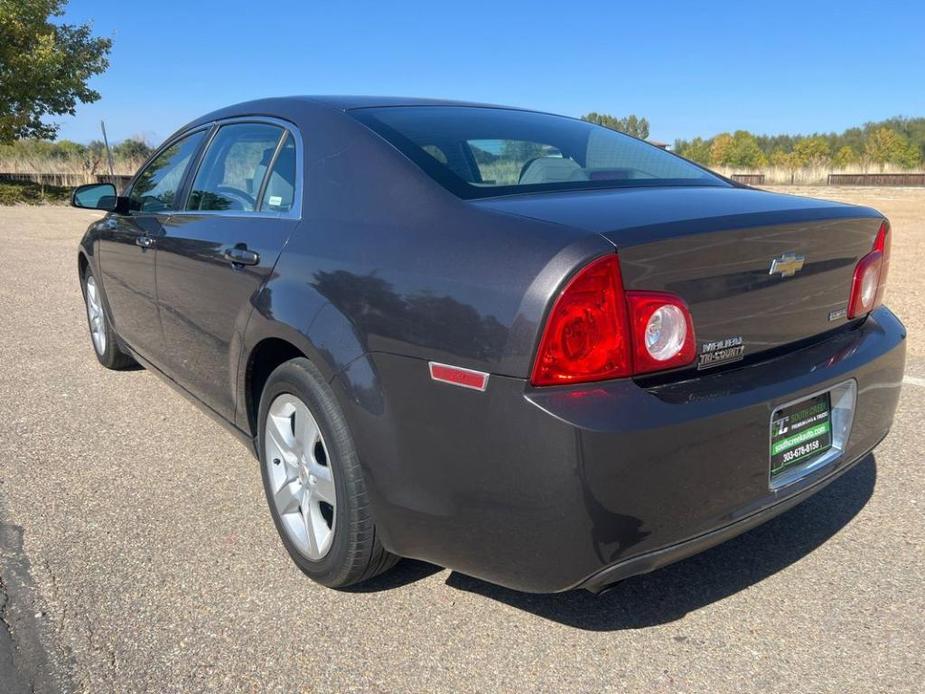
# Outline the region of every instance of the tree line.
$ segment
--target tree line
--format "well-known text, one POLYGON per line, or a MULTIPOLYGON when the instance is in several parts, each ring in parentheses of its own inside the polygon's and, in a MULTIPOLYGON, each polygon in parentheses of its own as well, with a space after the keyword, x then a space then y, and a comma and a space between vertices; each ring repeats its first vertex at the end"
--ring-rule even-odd
POLYGON ((609 114, 603 114, 595 112, 591 112, 581 116, 581 119, 590 122, 642 139, 648 138, 649 134, 649 121, 644 117, 639 117, 635 114, 631 114, 625 117, 616 117, 609 114))
POLYGON ((758 169, 771 165, 793 171, 808 167, 841 169, 857 166, 865 168, 893 165, 903 169, 920 168, 925 158, 925 118, 907 118, 898 116, 881 121, 872 122, 837 133, 805 135, 756 135, 745 130, 739 130, 732 133, 724 132, 707 139, 696 137, 690 140, 677 139, 672 150, 682 156, 704 165, 714 167, 724 166, 758 169))
MULTIPOLYGON (((61 173, 68 172, 89 174, 108 173, 108 160, 104 143, 98 140, 83 144, 67 140, 56 141, 33 139, 24 139, 0 144, 0 171, 8 170, 10 172, 28 170, 39 173, 61 173)), ((139 136, 123 140, 112 147, 115 173, 132 173, 153 152, 153 148, 139 136)))

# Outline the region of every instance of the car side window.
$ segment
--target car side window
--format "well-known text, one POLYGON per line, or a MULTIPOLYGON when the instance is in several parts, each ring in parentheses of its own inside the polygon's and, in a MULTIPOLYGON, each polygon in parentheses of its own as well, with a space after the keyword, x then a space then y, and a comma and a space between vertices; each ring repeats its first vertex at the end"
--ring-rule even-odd
POLYGON ((213 138, 203 159, 195 178, 186 208, 190 210, 228 210, 252 212, 258 208, 257 201, 265 175, 271 163, 281 136, 285 133, 284 128, 262 123, 232 123, 221 127, 213 138))
POLYGON ((135 211, 148 212, 158 212, 176 209, 176 205, 179 201, 175 199, 185 173, 206 132, 201 130, 175 142, 158 154, 138 176, 131 190, 130 197, 130 208, 135 211))
POLYGON ((296 170, 296 151, 294 139, 291 134, 287 133, 285 141, 273 163, 271 172, 267 180, 266 185, 259 209, 276 212, 288 212, 292 209, 295 192, 296 170))

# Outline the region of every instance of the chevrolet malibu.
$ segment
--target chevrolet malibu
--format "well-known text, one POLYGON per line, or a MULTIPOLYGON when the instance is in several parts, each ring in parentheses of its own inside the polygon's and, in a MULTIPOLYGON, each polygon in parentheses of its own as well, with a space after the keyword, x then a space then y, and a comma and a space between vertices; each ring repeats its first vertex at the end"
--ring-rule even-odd
POLYGON ((596 592, 724 541, 792 507, 850 469, 887 435, 896 408, 904 362, 905 329, 882 302, 890 258, 891 226, 874 209, 764 192, 742 186, 634 138, 579 120, 525 110, 441 101, 386 98, 291 97, 248 102, 203 116, 172 135, 120 193, 106 183, 76 189, 73 205, 107 211, 85 234, 76 257, 93 347, 103 367, 118 369, 139 363, 168 381, 243 440, 259 460, 269 511, 291 559, 311 578, 333 588, 359 583, 389 569, 401 556, 418 558, 516 589, 545 593, 581 587, 596 592))

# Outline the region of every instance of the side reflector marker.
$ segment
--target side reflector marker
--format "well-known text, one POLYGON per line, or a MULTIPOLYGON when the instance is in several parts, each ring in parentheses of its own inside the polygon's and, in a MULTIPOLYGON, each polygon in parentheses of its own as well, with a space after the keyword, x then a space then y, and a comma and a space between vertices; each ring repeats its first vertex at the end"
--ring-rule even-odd
POLYGON ((479 391, 485 391, 487 387, 489 377, 488 373, 435 362, 428 362, 430 375, 433 380, 479 391))

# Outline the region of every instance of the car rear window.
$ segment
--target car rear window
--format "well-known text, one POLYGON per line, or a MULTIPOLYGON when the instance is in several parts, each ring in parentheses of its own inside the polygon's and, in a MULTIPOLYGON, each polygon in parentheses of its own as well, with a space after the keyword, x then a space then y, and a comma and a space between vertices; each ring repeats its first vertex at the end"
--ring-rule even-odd
POLYGON ((607 128, 576 119, 534 112, 500 108, 457 106, 403 106, 354 109, 351 114, 387 140, 448 189, 464 199, 548 190, 679 185, 726 186, 723 180, 686 160, 647 143, 607 128))

